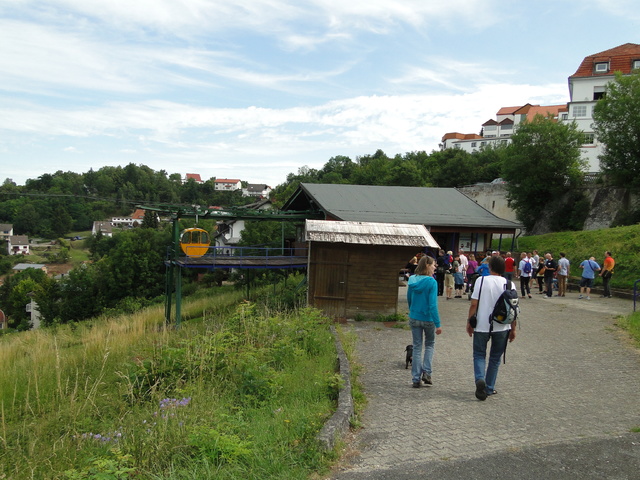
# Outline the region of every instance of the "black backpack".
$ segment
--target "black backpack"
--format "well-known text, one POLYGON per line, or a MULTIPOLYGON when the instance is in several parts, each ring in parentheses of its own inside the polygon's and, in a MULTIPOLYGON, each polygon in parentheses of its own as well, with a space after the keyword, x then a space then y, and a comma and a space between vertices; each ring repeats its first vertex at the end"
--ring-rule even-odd
POLYGON ((493 310, 490 316, 490 321, 494 321, 501 324, 512 324, 516 319, 520 312, 518 291, 514 288, 507 288, 507 285, 512 282, 505 280, 504 290, 496 302, 493 310))

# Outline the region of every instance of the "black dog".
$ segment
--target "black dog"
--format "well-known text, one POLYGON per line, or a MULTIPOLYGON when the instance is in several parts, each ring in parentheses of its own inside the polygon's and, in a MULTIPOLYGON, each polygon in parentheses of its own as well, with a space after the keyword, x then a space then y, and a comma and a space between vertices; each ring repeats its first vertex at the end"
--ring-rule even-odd
POLYGON ((406 350, 405 348, 406 354, 406 362, 405 369, 408 369, 408 366, 413 363, 412 362, 413 350, 413 345, 407 345, 406 350))

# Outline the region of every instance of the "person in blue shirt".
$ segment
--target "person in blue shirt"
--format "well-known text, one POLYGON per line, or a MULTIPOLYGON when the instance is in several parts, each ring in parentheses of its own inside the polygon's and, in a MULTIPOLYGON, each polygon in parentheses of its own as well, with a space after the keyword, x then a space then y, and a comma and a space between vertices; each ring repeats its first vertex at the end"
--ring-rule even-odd
POLYGON ((429 256, 423 256, 420 260, 413 276, 408 279, 407 298, 409 309, 409 323, 411 327, 413 342, 412 382, 414 388, 419 388, 422 380, 428 386, 432 386, 432 363, 435 346, 435 336, 442 333, 437 301, 438 291, 438 285, 433 276, 436 265, 434 259, 429 256), (424 344, 424 356, 423 353, 423 342, 424 344))
POLYGON ((600 271, 601 267, 599 265, 595 260, 595 257, 591 256, 588 260, 584 260, 579 267, 583 269, 582 276, 580 284, 580 294, 578 298, 579 299, 585 298, 584 295, 586 292, 586 299, 590 301, 590 291, 593 286, 596 271, 600 271))

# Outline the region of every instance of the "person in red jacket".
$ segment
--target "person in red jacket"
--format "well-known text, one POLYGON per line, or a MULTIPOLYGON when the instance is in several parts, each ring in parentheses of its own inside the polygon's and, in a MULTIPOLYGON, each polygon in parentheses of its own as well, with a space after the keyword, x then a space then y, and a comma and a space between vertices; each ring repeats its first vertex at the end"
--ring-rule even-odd
POLYGON ((506 253, 505 262, 505 271, 504 276, 508 281, 512 281, 513 279, 514 274, 515 270, 515 260, 512 256, 510 251, 506 253))

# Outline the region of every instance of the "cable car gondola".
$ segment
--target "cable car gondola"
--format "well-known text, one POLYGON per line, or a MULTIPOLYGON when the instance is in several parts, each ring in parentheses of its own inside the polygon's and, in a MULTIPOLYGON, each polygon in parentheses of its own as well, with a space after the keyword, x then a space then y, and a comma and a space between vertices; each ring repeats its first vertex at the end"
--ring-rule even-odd
POLYGON ((199 228, 188 228, 181 233, 180 240, 180 245, 183 252, 190 257, 197 257, 202 256, 208 252, 210 245, 210 239, 209 234, 206 230, 199 228))

